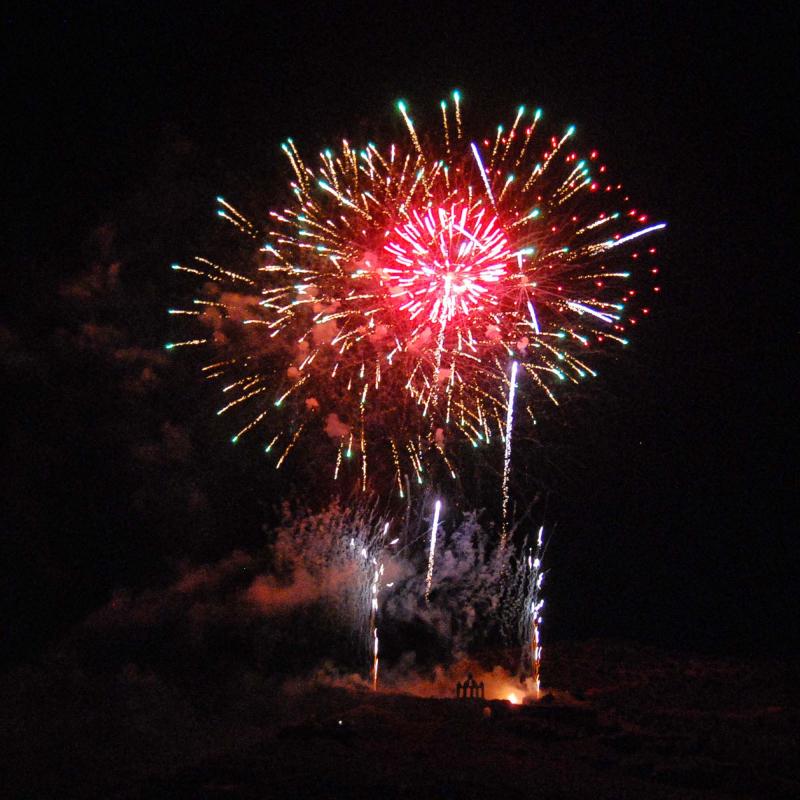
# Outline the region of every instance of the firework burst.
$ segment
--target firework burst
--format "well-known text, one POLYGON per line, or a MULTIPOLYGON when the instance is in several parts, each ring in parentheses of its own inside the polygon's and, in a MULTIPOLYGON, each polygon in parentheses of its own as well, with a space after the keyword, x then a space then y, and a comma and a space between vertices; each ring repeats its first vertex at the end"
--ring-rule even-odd
POLYGON ((596 375, 586 357, 597 347, 626 345, 635 291, 625 284, 635 267, 653 270, 654 248, 639 249, 639 238, 662 228, 633 207, 619 184, 610 182, 595 150, 583 158, 571 147, 574 125, 556 135, 541 134, 541 111, 519 108, 508 130, 499 125, 493 138, 473 141, 465 137, 458 92, 442 105, 441 141, 420 137, 404 102, 396 104, 410 136, 407 144, 356 146, 345 140, 337 150, 324 150, 310 167, 290 138, 282 147, 294 171, 290 203, 257 225, 220 197, 218 214, 259 245, 257 264, 245 270, 199 258, 174 268, 204 279, 203 288, 190 307, 171 312, 199 318, 206 330, 166 347, 206 345, 215 355, 203 369, 207 379, 221 382, 225 400, 218 414, 242 414, 234 442, 246 433, 259 436, 279 469, 308 436, 329 444, 330 468, 334 478, 355 481, 365 490, 374 474, 389 478, 402 496, 409 481, 423 483, 426 474, 447 472, 455 480, 461 450, 501 443, 509 460, 513 397, 517 391, 517 413, 532 419, 537 396, 558 403, 556 386, 596 375))

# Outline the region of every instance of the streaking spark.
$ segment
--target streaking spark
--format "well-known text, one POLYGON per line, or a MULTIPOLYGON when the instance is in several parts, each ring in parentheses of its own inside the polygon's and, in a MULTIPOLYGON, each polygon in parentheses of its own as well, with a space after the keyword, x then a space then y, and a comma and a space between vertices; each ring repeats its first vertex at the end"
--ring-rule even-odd
POLYGON ((434 570, 438 528, 441 508, 441 499, 436 499, 434 509, 434 514, 430 538, 428 563, 425 587, 425 601, 429 602, 434 570))

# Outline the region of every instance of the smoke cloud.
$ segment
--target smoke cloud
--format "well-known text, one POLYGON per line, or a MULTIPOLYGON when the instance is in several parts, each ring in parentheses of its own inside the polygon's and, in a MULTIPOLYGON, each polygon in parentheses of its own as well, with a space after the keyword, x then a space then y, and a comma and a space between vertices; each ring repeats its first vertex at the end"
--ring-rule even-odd
MULTIPOLYGON (((501 641, 512 642, 522 599, 512 558, 499 552, 476 513, 467 514, 451 532, 444 525, 437 550, 430 603, 424 601, 427 522, 423 517, 414 525, 385 518, 369 508, 345 508, 335 504, 319 514, 288 514, 278 528, 267 534, 265 546, 253 552, 238 550, 213 563, 181 567, 172 582, 136 593, 119 589, 105 606, 90 615, 74 633, 71 643, 78 648, 96 648, 99 642, 114 642, 125 651, 147 643, 130 661, 157 662, 176 646, 207 661, 220 641, 236 640, 243 663, 314 684, 357 685, 371 664, 372 626, 377 620, 382 646, 381 684, 390 689, 426 696, 449 695, 456 678, 470 672, 498 697, 515 683, 510 672, 478 664, 469 654, 501 641), (377 618, 372 618, 372 586, 377 586, 377 618)), ((517 681, 517 690, 528 691, 517 681)))

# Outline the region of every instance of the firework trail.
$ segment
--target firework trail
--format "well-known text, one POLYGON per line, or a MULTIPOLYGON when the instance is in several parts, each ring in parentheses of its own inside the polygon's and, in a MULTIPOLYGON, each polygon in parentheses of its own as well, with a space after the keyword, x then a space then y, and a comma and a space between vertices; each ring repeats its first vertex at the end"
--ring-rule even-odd
POLYGON ((519 677, 521 681, 539 696, 542 654, 541 629, 544 604, 542 593, 545 574, 543 560, 548 541, 544 537, 544 527, 540 525, 532 544, 527 536, 519 549, 509 547, 503 548, 498 546, 494 558, 495 564, 494 568, 496 589, 500 597, 498 611, 501 635, 508 644, 520 645, 519 677))
POLYGON ((503 467, 502 492, 501 548, 505 550, 508 534, 508 517, 509 487, 511 460, 511 451, 513 427, 514 402, 517 382, 518 362, 512 362, 507 408, 505 432, 505 445, 503 467))
POLYGON ((260 438, 278 469, 309 440, 317 459, 329 458, 332 477, 363 489, 394 484, 402 497, 407 485, 448 475, 454 480, 465 451, 506 442, 503 478, 504 534, 507 526, 511 425, 515 390, 520 414, 533 420, 537 391, 557 404, 556 386, 596 375, 587 358, 594 349, 627 344, 628 328, 637 322, 636 291, 625 286, 633 271, 657 273, 654 247, 642 248, 642 237, 663 228, 633 206, 619 183, 610 180, 596 150, 583 157, 571 147, 575 126, 554 135, 541 133, 542 111, 519 108, 509 129, 499 126, 492 139, 466 139, 459 93, 442 104, 442 140, 420 136, 404 102, 396 104, 410 138, 406 144, 356 146, 345 139, 337 149, 324 149, 310 166, 290 138, 282 147, 294 173, 289 203, 256 225, 221 197, 217 214, 254 242, 258 264, 243 269, 201 258, 173 267, 203 284, 189 308, 170 309, 177 317, 198 319, 204 330, 166 347, 203 346, 213 354, 203 369, 206 379, 220 383, 225 399, 217 414, 243 416, 232 438, 234 443, 247 433, 260 438))
POLYGON ((545 603, 541 595, 544 578, 542 567, 542 559, 546 545, 543 541, 544 528, 540 527, 538 531, 535 545, 529 552, 523 567, 526 588, 523 604, 523 612, 519 618, 519 636, 522 643, 522 669, 528 668, 535 685, 537 697, 540 691, 540 670, 542 657, 541 634, 542 612, 545 603))
POLYGON ((431 530, 428 563, 425 588, 425 601, 429 602, 434 569, 437 535, 441 506, 441 500, 437 499, 435 502, 433 522, 431 530))
MULTIPOLYGON (((371 556, 373 570, 372 574, 370 610, 370 628, 372 639, 372 661, 371 678, 373 691, 377 691, 379 666, 379 642, 377 620, 379 605, 378 597, 380 588, 379 583, 384 573, 384 565, 379 556, 371 556)), ((391 523, 386 521, 381 538, 381 548, 385 546, 387 534, 391 523)))
POLYGON ((391 522, 379 516, 373 508, 362 505, 343 509, 335 502, 325 512, 300 518, 280 533, 275 545, 275 562, 278 573, 302 569, 314 583, 328 584, 328 608, 336 617, 346 620, 354 635, 359 653, 369 659, 371 683, 377 688, 378 670, 378 634, 377 621, 379 592, 384 588, 383 579, 386 548, 395 544, 397 540, 387 543, 386 538, 391 522))

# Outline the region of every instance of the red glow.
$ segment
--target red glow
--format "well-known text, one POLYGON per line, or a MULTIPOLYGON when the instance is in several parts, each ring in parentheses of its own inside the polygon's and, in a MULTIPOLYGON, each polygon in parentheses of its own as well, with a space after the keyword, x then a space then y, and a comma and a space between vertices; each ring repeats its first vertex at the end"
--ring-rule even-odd
POLYGON ((391 258, 391 265, 384 267, 382 272, 391 294, 400 301, 400 309, 407 312, 411 318, 445 323, 459 314, 469 315, 471 311, 483 309, 485 305, 495 305, 499 302, 494 289, 505 276, 507 263, 512 257, 509 242, 495 215, 483 207, 455 202, 448 206, 431 208, 423 213, 413 210, 408 221, 400 224, 391 230, 384 248, 391 258))

